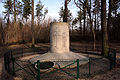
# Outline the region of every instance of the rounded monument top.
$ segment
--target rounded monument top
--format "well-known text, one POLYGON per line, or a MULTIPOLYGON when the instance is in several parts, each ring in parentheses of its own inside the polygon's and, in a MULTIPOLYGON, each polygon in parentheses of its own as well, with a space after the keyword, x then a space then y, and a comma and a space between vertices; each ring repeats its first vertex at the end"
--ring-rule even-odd
POLYGON ((68 27, 68 23, 64 22, 52 22, 51 25, 67 25, 68 27))

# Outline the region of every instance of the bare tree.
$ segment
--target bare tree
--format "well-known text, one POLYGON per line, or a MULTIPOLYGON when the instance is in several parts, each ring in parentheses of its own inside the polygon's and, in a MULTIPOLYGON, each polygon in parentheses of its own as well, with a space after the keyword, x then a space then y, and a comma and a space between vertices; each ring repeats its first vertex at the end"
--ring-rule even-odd
POLYGON ((16 0, 14 0, 14 23, 16 23, 16 0))
MULTIPOLYGON (((85 31, 85 27, 86 15, 86 11, 87 11, 89 16, 90 28, 92 32, 94 40, 94 50, 96 46, 96 37, 95 33, 92 22, 94 21, 92 21, 91 12, 91 0, 90 0, 90 4, 88 1, 88 0, 83 1, 81 0, 76 0, 78 1, 74 0, 75 3, 77 7, 81 9, 84 13, 84 26, 83 31, 85 31), (83 9, 80 7, 83 6, 83 9)), ((85 32, 82 33, 85 34, 85 32)))
POLYGON ((107 24, 108 36, 108 41, 109 39, 109 33, 110 33, 109 29, 111 25, 111 19, 112 7, 112 1, 114 0, 109 0, 109 7, 108 20, 107 24))
POLYGON ((63 22, 67 22, 68 20, 68 5, 71 0, 65 0, 64 7, 65 5, 64 13, 63 22))
POLYGON ((82 11, 84 16, 83 19, 84 19, 83 28, 83 37, 85 37, 86 31, 85 32, 86 28, 86 16, 87 10, 86 1, 88 0, 81 1, 83 0, 74 0, 75 5, 81 10, 79 11, 82 11))
POLYGON ((106 20, 107 22, 106 17, 106 0, 101 0, 101 20, 102 34, 102 53, 104 56, 108 56, 108 46, 109 48, 108 43, 108 38, 107 29, 107 25, 106 20))
POLYGON ((34 0, 32 0, 32 20, 31 25, 32 37, 32 45, 33 47, 35 43, 35 39, 34 30, 34 0))
POLYGON ((4 44, 4 30, 2 24, 2 19, 0 17, 0 45, 3 44, 4 44))

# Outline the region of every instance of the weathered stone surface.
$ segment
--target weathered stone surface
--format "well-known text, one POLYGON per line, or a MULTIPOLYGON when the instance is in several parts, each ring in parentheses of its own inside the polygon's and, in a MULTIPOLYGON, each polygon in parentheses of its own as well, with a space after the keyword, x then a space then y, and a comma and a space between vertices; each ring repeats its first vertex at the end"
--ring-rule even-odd
POLYGON ((66 60, 64 61, 73 60, 80 59, 80 60, 84 59, 88 60, 87 59, 86 57, 81 55, 78 53, 70 52, 62 54, 64 53, 61 54, 57 53, 53 53, 50 52, 43 54, 39 56, 37 56, 29 60, 32 62, 39 60, 42 61, 60 61, 58 60, 62 61, 66 60))
POLYGON ((60 22, 58 23, 51 23, 50 32, 50 41, 51 53, 62 53, 63 54, 69 52, 69 27, 67 23, 60 22))

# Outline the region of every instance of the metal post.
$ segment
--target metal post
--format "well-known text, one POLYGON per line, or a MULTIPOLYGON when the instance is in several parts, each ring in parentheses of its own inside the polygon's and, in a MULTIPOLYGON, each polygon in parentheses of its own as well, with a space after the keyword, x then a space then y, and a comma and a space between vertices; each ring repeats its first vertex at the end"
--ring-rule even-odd
POLYGON ((15 64, 15 58, 12 57, 12 67, 13 77, 15 74, 15 67, 14 62, 15 64))
POLYGON ((11 50, 10 56, 10 60, 12 60, 13 54, 12 56, 12 52, 11 50))
POLYGON ((110 71, 113 67, 113 61, 112 54, 109 54, 109 58, 110 64, 110 71))
POLYGON ((97 49, 97 55, 99 51, 98 50, 98 46, 97 49))
POLYGON ((89 78, 91 74, 91 67, 90 56, 89 58, 89 78))
POLYGON ((37 76, 37 80, 40 80, 40 61, 38 59, 37 64, 37 69, 38 75, 37 76))
POLYGON ((22 48, 22 54, 24 57, 24 48, 22 48))
POLYGON ((114 50, 114 59, 113 57, 114 61, 114 68, 116 64, 116 50, 114 50))
POLYGON ((8 61, 7 64, 7 70, 9 74, 10 71, 10 53, 8 53, 7 60, 8 61))
POLYGON ((85 49, 86 47, 85 52, 87 52, 87 46, 86 45, 85 49))
POLYGON ((6 69, 6 52, 4 55, 4 61, 5 71, 6 69))
POLYGON ((79 59, 77 59, 77 79, 79 79, 79 59))

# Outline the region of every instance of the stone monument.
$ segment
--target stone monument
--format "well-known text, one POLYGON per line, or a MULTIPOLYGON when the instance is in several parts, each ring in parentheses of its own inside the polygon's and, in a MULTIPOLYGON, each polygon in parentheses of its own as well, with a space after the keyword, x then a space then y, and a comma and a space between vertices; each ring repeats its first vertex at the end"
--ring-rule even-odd
MULTIPOLYGON (((61 60, 59 61, 63 60, 61 61, 66 60, 64 61, 69 60, 67 61, 71 60, 82 59, 87 59, 86 57, 81 55, 78 53, 76 53, 69 51, 69 27, 68 23, 60 22, 54 22, 56 23, 51 23, 50 28, 50 51, 47 53, 40 55, 36 57, 31 58, 30 61, 31 62, 33 63, 37 61, 38 60, 42 61, 42 62, 46 61, 44 62, 49 61, 56 61, 61 60)), ((63 66, 63 64, 58 64, 61 65, 63 66)))
POLYGON ((69 28, 67 23, 52 23, 50 29, 50 43, 51 53, 61 53, 62 54, 70 52, 69 51, 69 28))

